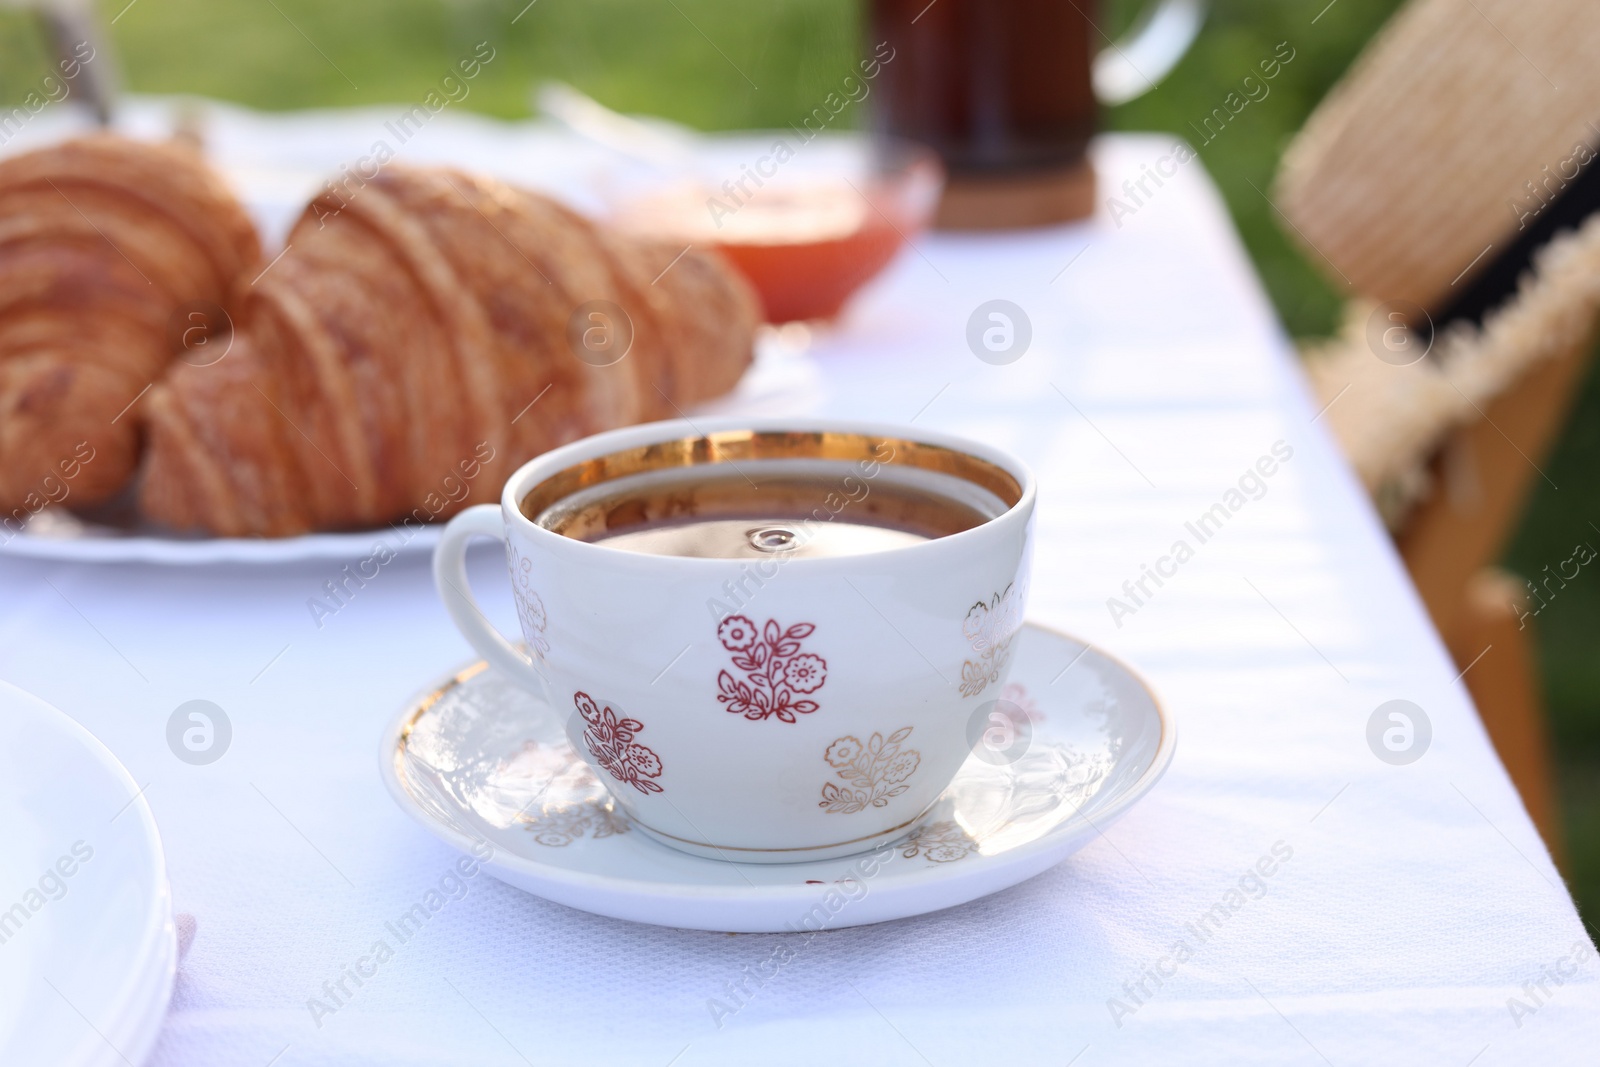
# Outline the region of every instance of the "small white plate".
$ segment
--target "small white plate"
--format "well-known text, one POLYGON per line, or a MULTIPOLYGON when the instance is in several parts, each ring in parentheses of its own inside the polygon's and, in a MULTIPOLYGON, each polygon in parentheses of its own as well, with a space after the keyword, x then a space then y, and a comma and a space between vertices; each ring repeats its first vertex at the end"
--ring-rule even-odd
POLYGON ((778 865, 722 862, 679 853, 635 831, 567 741, 559 714, 478 662, 454 674, 409 704, 385 734, 379 757, 384 780, 399 805, 446 843, 484 859, 484 869, 513 886, 574 908, 638 922, 728 932, 773 932, 861 925, 926 913, 987 895, 1041 873, 1090 841, 1155 785, 1175 752, 1175 724, 1143 680, 1125 664, 1077 640, 1029 623, 1021 634, 1009 684, 1001 697, 1019 708, 1027 745, 1009 744, 1010 763, 979 749, 917 828, 895 845, 848 858, 778 865))
POLYGON ((353 532, 319 533, 283 538, 225 538, 176 535, 150 526, 91 523, 62 509, 48 508, 32 517, 20 533, 0 532, 0 554, 76 563, 148 563, 166 565, 196 565, 225 563, 270 564, 322 559, 357 559, 374 554, 380 544, 396 555, 429 550, 437 543, 441 526, 428 525, 405 530, 393 527, 353 532))
POLYGON ((152 814, 137 785, 113 755, 81 726, 49 704, 0 681, 0 905, 0 1063, 83 1067, 140 1064, 154 1045, 172 991, 177 951, 163 852, 152 814))

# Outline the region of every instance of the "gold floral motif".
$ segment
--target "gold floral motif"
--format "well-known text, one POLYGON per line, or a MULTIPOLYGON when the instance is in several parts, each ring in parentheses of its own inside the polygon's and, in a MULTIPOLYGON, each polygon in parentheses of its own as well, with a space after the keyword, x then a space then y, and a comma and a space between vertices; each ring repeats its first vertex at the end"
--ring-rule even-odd
POLYGON ((1081 753, 1072 745, 1058 742, 1029 752, 1009 768, 1016 788, 1016 799, 1009 812, 1009 819, 995 831, 1000 832, 1041 820, 1044 825, 1054 826, 1075 814, 1103 785, 1112 765, 1110 756, 1104 751, 1081 753))
POLYGON ((843 787, 831 781, 823 785, 820 806, 830 813, 855 813, 870 807, 885 807, 890 799, 904 793, 908 788, 905 782, 921 763, 918 750, 900 747, 914 729, 908 726, 893 732, 886 741, 880 733, 874 733, 865 745, 852 735, 838 738, 826 750, 825 759, 848 784, 843 787))
POLYGON ((514 601, 528 651, 536 663, 542 663, 551 648, 546 635, 548 616, 542 599, 532 585, 532 560, 521 554, 513 540, 507 539, 506 546, 511 569, 514 601))
POLYGON ((632 828, 627 818, 615 810, 614 802, 608 797, 544 810, 535 814, 524 815, 520 819, 538 844, 550 847, 563 847, 586 836, 596 840, 628 832, 632 828))
POLYGON ((902 842, 902 857, 914 858, 920 855, 934 863, 953 862, 964 858, 977 849, 978 843, 954 821, 945 820, 922 825, 902 842))
POLYGON ((1022 597, 1013 582, 1003 591, 994 594, 989 602, 981 600, 974 603, 963 620, 963 633, 978 658, 963 662, 960 691, 963 696, 976 696, 990 685, 998 681, 1009 660, 1011 646, 1022 624, 1021 611, 1022 597))

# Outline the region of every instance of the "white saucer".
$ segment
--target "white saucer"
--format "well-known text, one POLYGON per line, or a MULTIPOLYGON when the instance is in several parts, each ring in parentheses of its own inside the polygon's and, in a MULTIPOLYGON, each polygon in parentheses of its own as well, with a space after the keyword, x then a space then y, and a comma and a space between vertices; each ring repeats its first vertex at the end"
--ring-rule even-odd
POLYGON ((478 662, 442 681, 408 705, 386 733, 379 756, 385 781, 400 806, 446 843, 486 858, 483 869, 513 886, 574 908, 638 922, 718 931, 759 932, 847 927, 912 916, 956 905, 1016 884, 1052 866, 1090 841, 1153 787, 1173 758, 1175 724, 1140 677, 1121 662, 1074 639, 1029 623, 1022 632, 1005 698, 1021 708, 1031 725, 1031 740, 1015 762, 996 765, 974 754, 927 816, 898 843, 852 857, 781 865, 732 863, 689 856, 635 831, 566 740, 560 715, 478 662))
POLYGON ((0 682, 0 827, 0 1037, 0 1063, 96 1067, 142 1063, 155 1043, 172 990, 177 950, 163 851, 150 809, 132 778, 110 752, 70 717, 18 688, 0 682))

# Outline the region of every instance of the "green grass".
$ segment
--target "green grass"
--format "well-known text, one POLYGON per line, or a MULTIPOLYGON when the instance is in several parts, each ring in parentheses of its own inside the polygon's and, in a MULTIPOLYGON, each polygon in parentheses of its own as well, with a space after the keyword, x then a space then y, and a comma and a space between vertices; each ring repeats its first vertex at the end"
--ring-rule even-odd
MULTIPOLYGON (((1399 5, 1395 0, 1341 0, 1312 25, 1323 3, 1290 4, 1275 0, 1219 0, 1196 47, 1157 90, 1110 113, 1107 123, 1111 128, 1176 130, 1198 145, 1204 140, 1193 128, 1250 74, 1283 41, 1295 56, 1269 84, 1268 96, 1247 106, 1214 140, 1200 148, 1201 158, 1221 190, 1278 311, 1292 334, 1303 337, 1330 334, 1338 323, 1341 298, 1286 237, 1267 201, 1281 151, 1326 91, 1336 81, 1378 25, 1399 5)), ((1117 3, 1117 13, 1138 8, 1137 3, 1117 3)))
MULTIPOLYGON (((1595 643, 1600 631, 1600 560, 1581 569, 1540 612, 1535 621, 1544 688, 1560 778, 1560 799, 1566 834, 1568 877, 1586 920, 1600 927, 1600 660, 1595 643)), ((1505 563, 1518 575, 1537 576, 1549 565, 1553 574, 1581 542, 1600 550, 1600 432, 1600 360, 1596 358, 1554 454, 1542 466, 1550 481, 1540 480, 1505 563)))
MULTIPOLYGON (((474 83, 466 106, 505 118, 529 115, 528 90, 539 81, 559 77, 622 110, 655 113, 709 129, 785 125, 810 111, 850 71, 858 53, 860 6, 852 0, 585 0, 492 0, 177 0, 106 0, 104 18, 119 16, 112 32, 129 87, 140 92, 204 94, 269 109, 417 101, 482 40, 498 52, 474 83)), ((1283 41, 1296 51, 1264 99, 1251 105, 1200 153, 1228 203, 1281 317, 1294 336, 1320 336, 1334 329, 1342 298, 1284 236, 1265 198, 1286 142, 1399 0, 1305 0, 1217 0, 1198 45, 1158 90, 1105 116, 1109 128, 1188 131, 1283 41)), ((1586 915, 1600 915, 1600 663, 1593 649, 1600 626, 1599 567, 1575 580, 1538 620, 1544 678, 1561 769, 1571 875, 1586 915)), ((1600 518, 1600 380, 1590 380, 1548 470, 1559 491, 1541 483, 1507 561, 1526 574, 1567 557, 1577 540, 1600 537, 1587 524, 1600 518)), ((14 12, 0 13, 0 100, 18 100, 45 72, 45 60, 31 25, 14 12)), ((1138 0, 1104 0, 1102 26, 1118 34, 1142 5, 1138 0)))

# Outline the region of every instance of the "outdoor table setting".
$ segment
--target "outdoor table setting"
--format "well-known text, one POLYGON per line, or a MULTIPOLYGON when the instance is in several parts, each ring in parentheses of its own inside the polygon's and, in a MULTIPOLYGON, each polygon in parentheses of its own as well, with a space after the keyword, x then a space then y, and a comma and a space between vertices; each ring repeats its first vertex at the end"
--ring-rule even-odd
MULTIPOLYGON (((0 123, 0 852, 0 1065, 871 1064, 1580 1064, 1600 1040, 1600 997, 1580 789, 1557 806, 1528 623, 1556 594, 1501 567, 1554 435, 1600 329, 1600 179, 1560 169, 1507 226, 1496 192, 1558 146, 1586 165, 1583 93, 1600 85, 1552 0, 1527 21, 1529 47, 1570 92, 1555 100, 1446 0, 1411 0, 1284 149, 1276 186, 1254 193, 1340 293, 1345 332, 1319 343, 1291 340, 1282 292, 1215 142, 1247 107, 1304 76, 1309 36, 1266 51, 1193 136, 1107 129, 1102 114, 1147 94, 1181 63, 1208 16, 1202 0, 1157 0, 1114 42, 1089 4, 868 1, 839 87, 788 128, 706 129, 607 107, 528 58, 580 34, 546 9, 450 11, 452 65, 411 103, 262 109, 209 95, 122 91, 108 22, 90 4, 28 0, 51 72, 0 123), (1384 148, 1426 133, 1446 158, 1480 111, 1484 146, 1443 198, 1384 148), (1431 40, 1454 42, 1427 69, 1492 72, 1458 100, 1400 90, 1431 40), (515 79, 532 118, 488 118, 465 102, 515 79)), ((675 3, 680 19, 756 94, 746 71, 675 3)), ((281 8, 286 26, 357 93, 333 55, 281 8)))
MULTIPOLYGON (((620 868, 549 900, 522 890, 496 859, 514 846, 426 822, 426 803, 396 806, 395 724, 475 658, 438 599, 426 548, 383 531, 254 559, 120 547, 74 560, 84 542, 11 539, 4 556, 3 677, 81 723, 126 769, 122 789, 82 805, 70 840, 39 842, 45 865, 80 840, 95 851, 39 918, 89 923, 71 910, 152 827, 169 881, 148 902, 177 940, 164 965, 172 993, 149 1063, 808 1063, 824 1055, 897 1063, 1319 1062, 1553 1062, 1596 1032, 1594 983, 1550 984, 1587 935, 1362 492, 1336 453, 1202 164, 1189 162, 1135 214, 1009 234, 923 233, 831 328, 770 333, 736 392, 686 413, 690 420, 872 419, 971 440, 1019 457, 1038 481, 1027 622, 1008 698, 1024 709, 1035 742, 1072 737, 1087 701, 1103 716, 1147 699, 1159 723, 1135 800, 1096 820, 1081 791, 1022 845, 956 833, 888 848, 882 867, 839 879, 796 878, 789 865, 743 865, 756 879, 708 876, 713 907, 683 906, 679 889, 650 882, 721 860, 681 858, 639 834, 509 823, 519 854, 616 845, 668 855, 644 881, 620 868), (981 342, 999 300, 1013 329, 1007 346, 981 342), (1409 708, 1405 744, 1384 743, 1391 701, 1409 708), (1505 1004, 1544 982, 1536 1011, 1514 1020, 1505 1004), (759 888, 783 888, 758 910, 739 902, 759 888)), ((578 197, 601 161, 593 147, 551 126, 440 117, 416 152, 578 197)), ((371 111, 265 116, 216 105, 209 116, 211 151, 246 189, 292 180, 259 167, 265 157, 328 169, 383 120, 371 111)), ((80 1015, 65 979, 12 1004, 92 1043, 138 1031, 128 1019, 80 1015)), ((1169 136, 1101 136, 1092 161, 1104 188, 1172 151, 1169 136)), ((486 545, 467 565, 492 626, 517 631, 503 563, 486 545)), ((159 123, 166 105, 150 100, 126 121, 159 123)), ((759 151, 761 139, 728 137, 717 151, 759 151)), ((277 205, 264 194, 255 209, 268 227, 277 205)))

